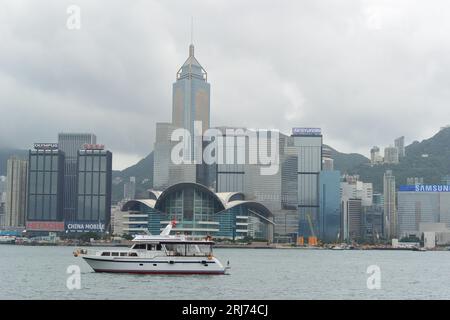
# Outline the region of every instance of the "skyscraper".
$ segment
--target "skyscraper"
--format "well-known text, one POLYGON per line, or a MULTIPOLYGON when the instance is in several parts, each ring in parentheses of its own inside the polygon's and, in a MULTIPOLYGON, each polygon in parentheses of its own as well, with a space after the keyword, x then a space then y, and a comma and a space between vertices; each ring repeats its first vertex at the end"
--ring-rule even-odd
POLYGON ((210 85, 207 81, 207 72, 200 64, 194 55, 194 44, 189 45, 189 55, 187 59, 178 71, 176 75, 176 80, 173 86, 172 109, 172 123, 156 123, 156 138, 154 148, 155 152, 154 161, 154 188, 163 189, 174 183, 181 182, 198 182, 207 185, 210 180, 210 174, 207 172, 210 168, 204 164, 187 163, 175 164, 171 158, 171 151, 174 145, 178 143, 170 140, 171 136, 174 130, 179 129, 185 129, 188 131, 182 137, 184 146, 183 161, 191 161, 200 160, 197 156, 202 154, 203 144, 196 151, 195 135, 202 135, 204 131, 210 127, 210 85), (201 126, 195 126, 195 122, 201 122, 201 126))
POLYGON ((4 176, 0 176, 0 227, 4 226, 5 225, 5 221, 6 193, 6 177, 4 176))
POLYGON ((5 213, 4 220, 4 225, 10 227, 21 227, 25 226, 25 221, 27 202, 26 196, 27 194, 27 185, 28 161, 19 159, 15 157, 13 157, 7 160, 7 179, 6 184, 7 184, 5 213))
POLYGON ((315 128, 294 128, 292 136, 294 144, 298 153, 298 165, 297 169, 298 181, 298 187, 297 208, 299 216, 299 235, 304 237, 319 236, 319 227, 320 223, 319 216, 319 175, 322 168, 322 135, 320 130, 310 130, 315 128))
POLYGON ((101 232, 108 231, 110 227, 111 207, 112 158, 111 152, 103 149, 103 145, 86 145, 82 149, 77 151, 77 184, 78 188, 77 192, 76 217, 71 219, 66 218, 65 225, 66 231, 72 232, 73 231, 81 232, 88 231, 101 232))
POLYGON ((34 150, 29 151, 29 168, 28 181, 29 187, 28 197, 27 220, 26 224, 27 230, 34 231, 64 231, 63 214, 64 163, 64 153, 58 149, 57 144, 35 144, 34 150))
POLYGON ((75 220, 76 216, 77 190, 77 152, 82 148, 84 144, 96 144, 96 137, 94 134, 86 133, 58 133, 58 149, 65 153, 64 176, 64 218, 70 220, 75 220))
POLYGON ((135 199, 136 185, 136 179, 134 176, 130 177, 130 178, 128 182, 124 183, 124 192, 123 199, 128 200, 130 200, 135 199))
POLYGON ((387 170, 384 175, 383 182, 384 206, 384 234, 385 238, 390 239, 398 237, 398 231, 397 224, 398 222, 396 206, 396 182, 391 170, 387 170))
POLYGON ((340 171, 335 171, 325 170, 320 172, 319 180, 320 182, 320 238, 326 242, 333 242, 337 241, 340 234, 341 224, 341 207, 340 184, 340 171))
POLYGON ((399 158, 401 158, 405 156, 405 149, 404 142, 405 138, 406 137, 402 136, 394 140, 394 145, 397 149, 398 150, 398 154, 399 158))
POLYGON ((194 126, 194 121, 202 121, 202 133, 210 127, 210 85, 207 81, 207 72, 200 64, 194 55, 194 44, 189 45, 189 56, 177 73, 176 77, 176 81, 173 85, 173 95, 172 124, 178 128, 185 128, 190 132, 193 140, 194 126))

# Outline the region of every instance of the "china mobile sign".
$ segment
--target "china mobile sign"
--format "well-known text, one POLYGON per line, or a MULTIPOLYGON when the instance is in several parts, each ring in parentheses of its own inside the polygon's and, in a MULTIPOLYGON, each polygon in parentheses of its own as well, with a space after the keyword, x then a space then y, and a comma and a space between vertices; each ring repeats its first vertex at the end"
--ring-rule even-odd
POLYGON ((105 230, 105 224, 102 222, 95 222, 75 221, 68 221, 70 222, 66 222, 65 229, 66 231, 71 232, 104 232, 105 230))

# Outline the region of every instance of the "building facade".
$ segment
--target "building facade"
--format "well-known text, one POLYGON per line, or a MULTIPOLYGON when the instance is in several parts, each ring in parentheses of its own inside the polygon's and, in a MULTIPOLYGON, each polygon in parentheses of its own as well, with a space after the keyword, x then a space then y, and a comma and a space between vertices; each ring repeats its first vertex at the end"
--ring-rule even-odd
POLYGON ((66 218, 66 230, 69 231, 88 231, 102 232, 110 230, 111 210, 112 161, 112 153, 99 147, 79 150, 77 153, 77 193, 76 214, 75 219, 71 220, 66 218))
POLYGON ((86 133, 58 133, 58 148, 65 154, 64 173, 64 210, 64 218, 68 220, 75 220, 77 213, 76 214, 77 198, 77 154, 80 149, 82 149, 84 144, 96 144, 96 137, 94 134, 86 133))
POLYGON ((387 170, 384 175, 383 180, 384 216, 384 235, 386 239, 398 238, 398 222, 396 204, 396 185, 395 176, 393 175, 391 170, 387 170))
MULTIPOLYGON (((245 196, 241 193, 215 193, 205 186, 194 183, 178 183, 161 192, 152 190, 149 199, 132 200, 127 202, 123 205, 123 210, 127 212, 130 217, 134 216, 142 220, 142 215, 146 215, 148 230, 153 234, 158 234, 171 221, 176 220, 174 231, 195 236, 204 237, 208 235, 218 238, 231 239, 235 240, 248 238, 268 241, 272 241, 273 227, 273 218, 271 212, 263 205, 257 202, 245 200, 245 196)), ((136 230, 129 230, 130 233, 136 230)))
POLYGON ((57 145, 42 147, 35 143, 35 150, 29 150, 28 198, 27 221, 26 226, 29 231, 64 231, 64 226, 63 202, 64 200, 64 162, 65 156, 63 152, 57 148, 57 145))
POLYGON ((399 233, 401 237, 407 236, 411 234, 420 236, 421 232, 421 225, 430 224, 444 224, 450 230, 450 189, 449 185, 405 185, 399 187, 398 196, 398 221, 399 233))
POLYGON ((399 152, 397 148, 396 147, 388 146, 390 147, 385 147, 384 152, 384 163, 393 164, 397 164, 399 161, 399 152))
POLYGON ((322 171, 319 176, 320 194, 320 230, 319 237, 325 242, 336 242, 340 238, 341 226, 341 207, 340 184, 340 171, 322 171))
POLYGON ((398 157, 401 158, 405 157, 405 137, 403 136, 400 137, 394 140, 394 145, 396 149, 397 147, 398 153, 398 157))
POLYGON ((7 160, 6 196, 4 220, 3 222, 5 227, 21 227, 25 226, 25 222, 27 203, 27 187, 28 161, 13 157, 7 160))
POLYGON ((322 135, 320 130, 317 130, 312 133, 307 130, 302 130, 298 131, 294 128, 292 137, 294 145, 297 151, 298 167, 297 165, 298 184, 297 207, 299 218, 299 236, 305 238, 319 235, 319 228, 320 224, 319 211, 320 198, 319 193, 319 175, 322 169, 322 135))

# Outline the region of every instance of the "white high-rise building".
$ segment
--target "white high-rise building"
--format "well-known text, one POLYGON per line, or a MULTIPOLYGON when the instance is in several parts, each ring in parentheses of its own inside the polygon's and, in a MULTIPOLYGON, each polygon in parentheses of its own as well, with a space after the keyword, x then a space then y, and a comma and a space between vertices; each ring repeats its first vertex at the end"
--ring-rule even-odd
POLYGON ((397 164, 399 161, 399 153, 397 148, 392 146, 391 146, 384 148, 384 163, 393 164, 397 164))

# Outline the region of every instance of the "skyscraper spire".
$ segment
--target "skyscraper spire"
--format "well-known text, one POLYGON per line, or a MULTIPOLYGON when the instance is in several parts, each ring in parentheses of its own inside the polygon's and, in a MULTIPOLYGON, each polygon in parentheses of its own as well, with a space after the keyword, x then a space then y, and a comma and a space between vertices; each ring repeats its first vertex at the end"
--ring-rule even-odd
POLYGON ((194 57, 194 51, 193 36, 193 32, 194 26, 193 28, 194 21, 193 23, 193 18, 191 15, 191 42, 189 48, 189 57, 194 57))

